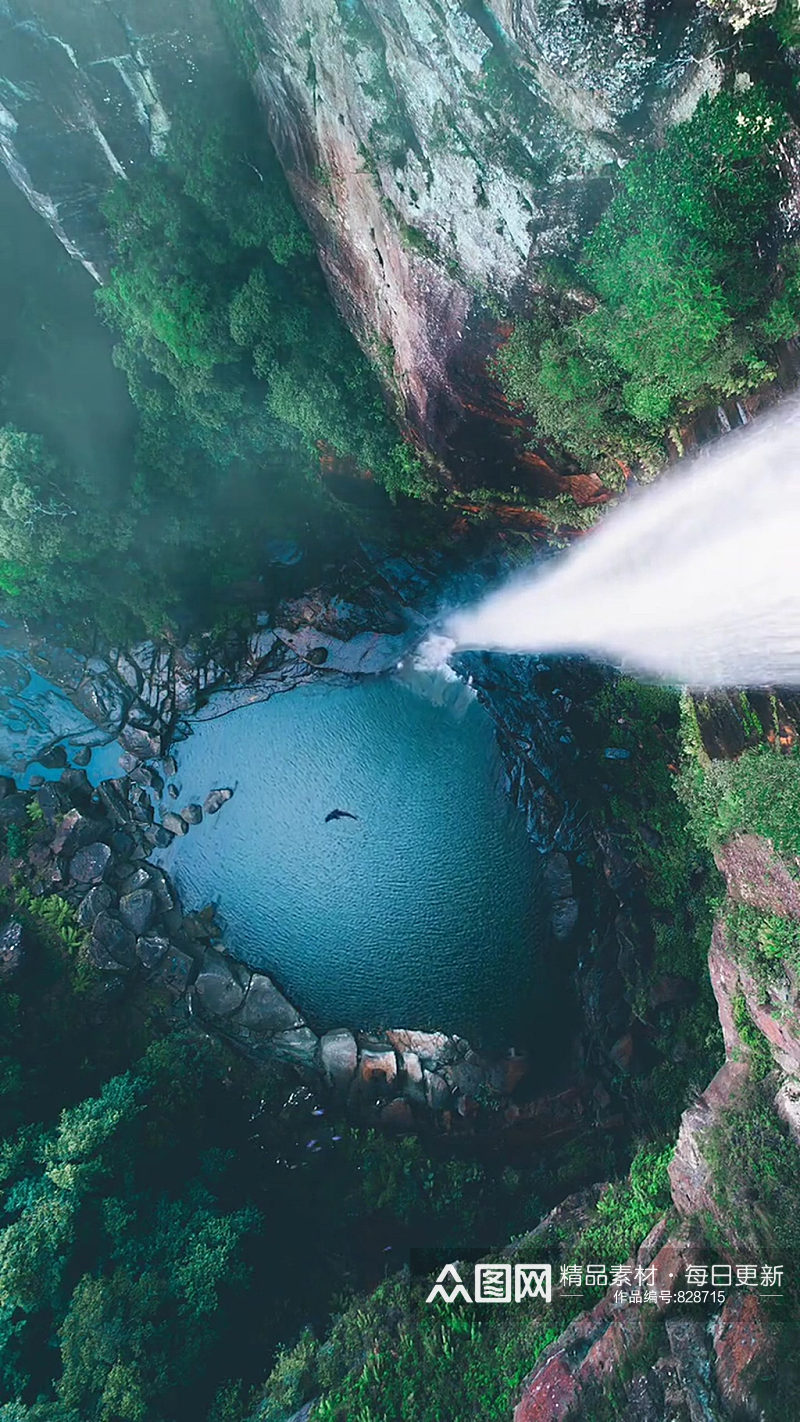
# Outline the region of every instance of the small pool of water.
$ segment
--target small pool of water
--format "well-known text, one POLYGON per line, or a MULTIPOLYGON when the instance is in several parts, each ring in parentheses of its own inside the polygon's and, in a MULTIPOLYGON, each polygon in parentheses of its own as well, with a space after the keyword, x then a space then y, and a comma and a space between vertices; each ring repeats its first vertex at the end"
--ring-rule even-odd
POLYGON ((74 763, 76 753, 88 746, 92 756, 85 768, 92 785, 122 773, 120 758, 123 752, 119 742, 105 742, 101 731, 73 705, 62 690, 30 667, 23 654, 3 646, 0 630, 0 773, 12 776, 21 788, 27 788, 35 777, 57 781, 61 773, 60 768, 45 768, 36 757, 56 744, 64 745, 69 763, 74 763))
POLYGON ((503 772, 491 719, 463 684, 413 672, 411 680, 375 679, 351 686, 302 688, 193 726, 193 734, 177 747, 179 799, 164 801, 164 810, 203 800, 211 787, 237 786, 233 799, 158 856, 174 877, 188 907, 216 901, 232 952, 270 974, 317 1028, 346 1024, 363 1028, 398 1025, 441 1028, 488 1044, 528 1041, 534 1028, 538 944, 540 933, 538 856, 528 840, 523 819, 503 791, 503 772), (344 809, 357 818, 325 819, 332 809, 344 809))

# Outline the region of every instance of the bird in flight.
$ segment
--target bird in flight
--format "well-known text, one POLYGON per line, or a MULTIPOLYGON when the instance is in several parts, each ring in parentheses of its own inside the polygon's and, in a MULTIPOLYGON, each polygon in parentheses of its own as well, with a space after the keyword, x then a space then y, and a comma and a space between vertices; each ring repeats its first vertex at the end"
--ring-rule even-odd
POLYGON ((358 816, 347 811, 336 808, 327 814, 325 818, 325 824, 335 819, 348 818, 357 820, 358 816))

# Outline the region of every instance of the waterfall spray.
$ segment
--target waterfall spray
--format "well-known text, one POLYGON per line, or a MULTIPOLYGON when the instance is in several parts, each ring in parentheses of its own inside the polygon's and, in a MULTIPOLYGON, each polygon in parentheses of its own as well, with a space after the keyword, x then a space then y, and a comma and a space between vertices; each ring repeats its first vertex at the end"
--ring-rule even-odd
POLYGON ((730 436, 646 490, 636 492, 563 556, 451 616, 445 628, 452 650, 480 649, 529 653, 584 653, 640 675, 694 687, 800 685, 800 401, 792 400, 773 416, 730 436))

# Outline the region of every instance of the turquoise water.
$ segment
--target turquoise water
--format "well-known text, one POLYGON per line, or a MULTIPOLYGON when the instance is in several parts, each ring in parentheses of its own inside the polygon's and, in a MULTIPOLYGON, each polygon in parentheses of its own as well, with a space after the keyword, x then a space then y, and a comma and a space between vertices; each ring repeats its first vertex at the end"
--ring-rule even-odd
POLYGON ((86 768, 89 779, 96 785, 103 779, 121 774, 120 757, 123 749, 117 742, 103 743, 102 733, 92 722, 73 706, 63 691, 31 668, 22 654, 5 648, 0 641, 0 773, 13 776, 19 786, 25 789, 33 776, 56 781, 61 773, 60 769, 47 769, 38 762, 37 756, 57 743, 64 746, 71 764, 79 746, 92 746, 91 761, 86 768))
POLYGON ((179 799, 164 801, 164 808, 200 801, 215 786, 237 785, 233 800, 158 856, 174 875, 188 907, 217 901, 232 952, 271 974, 314 1025, 438 1027, 487 1042, 525 1041, 532 1032, 539 928, 537 859, 521 816, 503 792, 503 774, 491 719, 464 685, 413 673, 412 684, 392 678, 333 688, 319 685, 283 694, 215 719, 195 723, 192 736, 177 747, 179 799), (325 815, 336 807, 358 816, 325 823, 325 815))

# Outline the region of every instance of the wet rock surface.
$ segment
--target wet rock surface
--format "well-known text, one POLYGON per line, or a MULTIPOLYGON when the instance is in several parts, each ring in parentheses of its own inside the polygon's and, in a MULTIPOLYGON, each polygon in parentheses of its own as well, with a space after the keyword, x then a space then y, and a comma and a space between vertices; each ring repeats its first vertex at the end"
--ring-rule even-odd
POLYGON ((12 918, 0 929, 0 980, 4 983, 13 978, 22 967, 25 959, 25 953, 24 932, 22 924, 18 919, 12 918))

